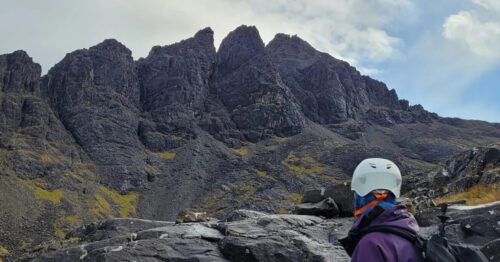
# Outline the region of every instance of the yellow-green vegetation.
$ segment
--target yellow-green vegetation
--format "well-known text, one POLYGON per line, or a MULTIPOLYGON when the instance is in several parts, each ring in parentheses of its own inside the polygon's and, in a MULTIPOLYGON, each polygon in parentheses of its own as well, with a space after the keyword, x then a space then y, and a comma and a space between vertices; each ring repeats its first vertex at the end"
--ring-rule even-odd
POLYGON ((289 195, 291 195, 293 199, 294 197, 295 203, 301 203, 302 199, 302 195, 298 193, 292 193, 289 195))
POLYGON ((445 196, 441 198, 434 199, 435 204, 440 204, 440 203, 453 201, 465 199, 467 205, 476 205, 488 203, 498 201, 500 201, 500 183, 492 185, 484 185, 478 184, 473 186, 466 191, 452 194, 445 196))
POLYGON ((276 137, 276 138, 275 140, 279 142, 285 142, 291 140, 291 137, 276 137))
POLYGON ((50 201, 54 204, 59 204, 62 197, 63 197, 63 193, 62 191, 58 189, 51 191, 46 190, 37 187, 35 191, 35 198, 40 199, 42 199, 50 201))
POLYGON ((0 246, 0 256, 4 256, 10 253, 9 252, 6 248, 5 248, 2 246, 0 246))
POLYGON ((79 242, 80 240, 79 238, 75 237, 71 237, 71 238, 63 240, 61 244, 63 248, 65 248, 71 245, 79 242))
POLYGON ((276 181, 276 179, 268 175, 267 172, 263 171, 262 171, 255 169, 255 171, 257 174, 258 175, 261 177, 275 181, 276 181))
POLYGON ((157 152, 153 154, 156 155, 158 157, 165 159, 171 159, 175 158, 176 154, 175 152, 157 152))
POLYGON ((52 158, 47 154, 43 153, 45 154, 41 154, 40 157, 41 161, 45 163, 49 163, 52 162, 52 158))
POLYGON ((96 201, 93 208, 92 207, 91 211, 98 216, 102 217, 113 218, 113 217, 111 209, 111 205, 107 201, 105 198, 98 194, 95 194, 94 196, 96 201))
POLYGON ((154 167, 150 165, 146 165, 145 168, 145 169, 149 174, 158 175, 159 175, 160 172, 154 167))
POLYGON ((135 204, 133 203, 137 196, 137 193, 133 192, 126 194, 123 195, 118 193, 117 191, 109 189, 103 186, 100 186, 99 189, 106 195, 113 200, 113 202, 119 206, 119 213, 121 217, 128 217, 131 213, 135 213, 136 209, 135 204))
POLYGON ((76 215, 72 215, 74 216, 64 216, 59 219, 54 223, 54 227, 56 235, 60 237, 61 239, 65 238, 66 233, 63 231, 72 229, 77 222, 79 221, 79 217, 76 215))
POLYGON ((31 247, 32 243, 31 242, 27 242, 23 241, 20 246, 21 249, 25 249, 29 247, 31 247))
POLYGON ((222 199, 227 193, 226 191, 219 189, 217 190, 216 190, 212 193, 207 195, 202 201, 201 205, 199 205, 205 209, 223 209, 226 207, 222 207, 222 199))
POLYGON ((238 193, 239 196, 243 196, 243 199, 248 199, 254 195, 257 190, 254 185, 247 183, 243 183, 239 185, 232 185, 233 189, 234 189, 239 192, 238 193))
POLYGON ((241 148, 237 149, 232 149, 235 153, 240 155, 243 156, 244 156, 248 153, 246 148, 241 148))
POLYGON ((321 174, 319 175, 318 176, 318 177, 324 180, 325 180, 335 183, 342 183, 347 181, 343 181, 339 180, 332 176, 325 174, 321 174))
POLYGON ((275 212, 278 214, 288 214, 288 210, 284 208, 280 208, 275 212))
POLYGON ((269 151, 274 151, 278 149, 278 146, 276 145, 269 145, 271 146, 266 146, 265 149, 269 151))
POLYGON ((290 152, 285 160, 284 159, 281 163, 288 168, 296 173, 297 175, 301 176, 305 176, 314 173, 320 173, 324 171, 325 167, 318 163, 311 157, 304 157, 300 158, 296 156, 295 156, 293 152, 290 152))
POLYGON ((63 193, 60 189, 52 190, 53 191, 46 190, 41 187, 47 187, 47 183, 44 180, 40 179, 36 179, 32 180, 26 180, 24 181, 29 188, 33 191, 36 199, 41 199, 50 201, 54 204, 59 204, 62 197, 63 197, 63 193))
POLYGON ((172 135, 171 134, 171 139, 175 141, 181 140, 182 138, 183 137, 172 135))

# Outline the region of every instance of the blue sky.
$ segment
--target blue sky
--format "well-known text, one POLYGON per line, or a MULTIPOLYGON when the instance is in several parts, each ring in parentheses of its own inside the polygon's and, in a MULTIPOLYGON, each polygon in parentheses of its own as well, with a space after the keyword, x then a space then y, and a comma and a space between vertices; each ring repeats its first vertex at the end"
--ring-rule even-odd
POLYGON ((18 49, 25 49, 42 67, 44 73, 68 53, 77 49, 90 47, 108 38, 116 38, 132 50, 135 59, 146 56, 152 46, 170 44, 192 36, 198 30, 208 26, 214 28, 216 47, 228 32, 242 24, 256 25, 264 41, 269 42, 276 33, 296 34, 318 49, 350 63, 363 73, 385 82, 389 88, 394 88, 400 97, 409 100, 411 104, 421 104, 428 110, 446 116, 500 122, 500 0, 494 0, 285 0, 185 0, 181 2, 164 0, 94 0, 78 1, 56 0, 30 0, 20 1, 0 0, 0 35, 0 53, 9 53, 18 49))

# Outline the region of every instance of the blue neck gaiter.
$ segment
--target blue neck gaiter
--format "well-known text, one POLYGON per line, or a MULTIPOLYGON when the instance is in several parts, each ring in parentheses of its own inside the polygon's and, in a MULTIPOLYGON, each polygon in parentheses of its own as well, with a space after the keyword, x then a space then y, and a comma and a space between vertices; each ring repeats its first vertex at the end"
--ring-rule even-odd
MULTIPOLYGON (((373 193, 370 193, 364 196, 361 196, 354 192, 354 210, 358 210, 369 204, 377 199, 373 193)), ((368 212, 374 208, 376 206, 380 206, 384 208, 384 209, 388 209, 394 207, 396 204, 396 198, 392 193, 388 193, 387 197, 382 201, 373 206, 368 208, 361 213, 364 214, 368 212)))

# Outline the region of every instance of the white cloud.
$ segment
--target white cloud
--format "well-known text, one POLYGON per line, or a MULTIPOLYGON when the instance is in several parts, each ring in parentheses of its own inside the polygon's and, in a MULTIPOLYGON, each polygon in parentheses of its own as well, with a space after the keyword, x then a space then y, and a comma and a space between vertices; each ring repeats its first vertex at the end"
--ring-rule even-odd
POLYGON ((48 0, 41 2, 37 0, 19 1, 0 0, 0 35, 9 36, 8 41, 0 41, 0 53, 11 52, 16 49, 26 49, 42 66, 45 71, 63 57, 65 53, 96 44, 106 38, 116 38, 132 50, 136 59, 145 56, 153 45, 166 45, 190 37, 198 30, 208 26, 212 27, 215 32, 215 41, 216 47, 225 35, 241 24, 256 25, 264 41, 269 42, 276 33, 296 34, 321 50, 359 66, 366 62, 373 64, 390 58, 398 54, 401 39, 385 31, 384 27, 398 19, 407 21, 414 16, 414 6, 410 0, 272 0, 186 0, 181 3, 177 1, 151 0, 144 1, 122 0, 90 0, 70 3, 64 0, 48 0))
POLYGON ((500 11, 500 1, 496 0, 473 0, 473 4, 474 3, 485 8, 489 9, 493 9, 499 11, 500 11))
POLYGON ((496 57, 500 56, 500 49, 498 48, 500 45, 500 23, 496 22, 482 22, 476 17, 472 11, 460 11, 459 13, 449 16, 443 25, 443 34, 447 39, 457 41, 457 42, 467 46, 474 54, 481 56, 491 56, 496 57))

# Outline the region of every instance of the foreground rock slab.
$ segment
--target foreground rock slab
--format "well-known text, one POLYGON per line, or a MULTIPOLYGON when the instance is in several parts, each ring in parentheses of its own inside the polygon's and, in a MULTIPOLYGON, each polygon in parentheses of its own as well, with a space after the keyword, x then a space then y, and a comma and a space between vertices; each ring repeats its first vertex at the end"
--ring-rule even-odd
POLYGON ((236 210, 227 222, 215 221, 176 224, 169 222, 165 222, 136 219, 111 219, 87 225, 74 230, 70 235, 79 238, 80 242, 74 246, 42 254, 32 261, 349 261, 350 259, 336 239, 344 236, 353 222, 351 218, 328 220, 313 216, 299 215, 274 215, 248 210, 236 210))

